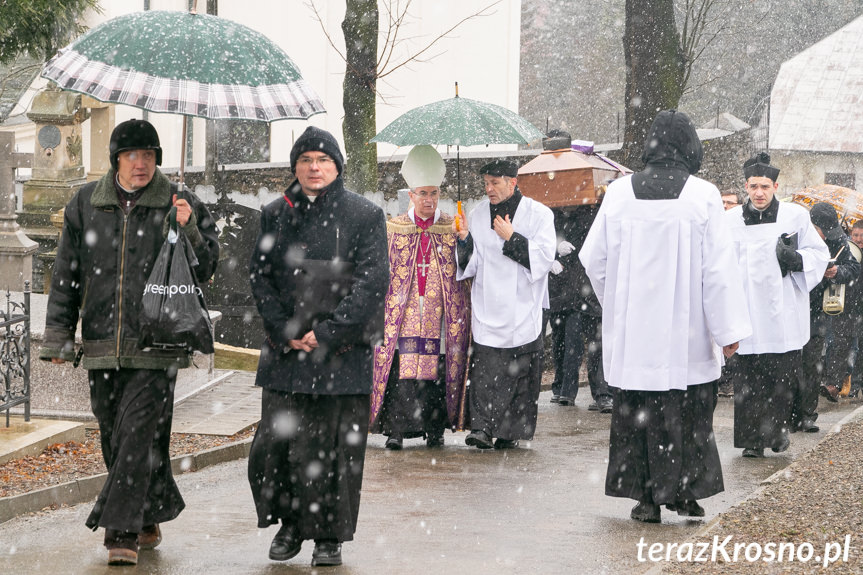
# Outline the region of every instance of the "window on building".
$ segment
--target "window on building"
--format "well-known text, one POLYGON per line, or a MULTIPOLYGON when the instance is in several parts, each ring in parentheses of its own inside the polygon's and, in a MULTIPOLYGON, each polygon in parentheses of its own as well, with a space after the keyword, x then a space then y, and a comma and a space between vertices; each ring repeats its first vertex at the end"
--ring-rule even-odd
POLYGON ((855 189, 855 173, 831 173, 827 172, 824 179, 825 184, 829 184, 855 189))

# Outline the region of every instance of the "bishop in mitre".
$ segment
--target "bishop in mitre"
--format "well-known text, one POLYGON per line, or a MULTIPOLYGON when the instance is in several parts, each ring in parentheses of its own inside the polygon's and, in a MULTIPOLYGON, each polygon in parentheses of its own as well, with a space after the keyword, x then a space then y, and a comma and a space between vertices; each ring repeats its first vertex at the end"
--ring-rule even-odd
POLYGON ((428 448, 444 445, 444 430, 461 430, 464 423, 464 392, 467 350, 469 342, 470 308, 469 288, 464 282, 456 281, 456 235, 451 231, 452 216, 442 213, 438 207, 445 170, 443 159, 432 146, 415 146, 403 164, 401 172, 410 189, 411 208, 405 213, 387 222, 387 230, 391 279, 385 302, 385 327, 383 344, 376 349, 371 407, 371 432, 387 434, 386 448, 402 449, 404 439, 425 437, 428 448))

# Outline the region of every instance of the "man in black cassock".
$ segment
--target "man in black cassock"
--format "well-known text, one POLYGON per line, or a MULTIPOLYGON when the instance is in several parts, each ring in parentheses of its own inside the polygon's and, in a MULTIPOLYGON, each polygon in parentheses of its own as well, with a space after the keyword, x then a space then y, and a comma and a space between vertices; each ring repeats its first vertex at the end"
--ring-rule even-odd
POLYGON ((99 425, 102 454, 109 475, 85 524, 92 529, 104 526, 109 565, 137 564, 139 550, 155 548, 163 540, 159 524, 175 519, 185 506, 172 474, 169 453, 175 383, 178 369, 191 365, 189 354, 180 349, 143 348, 138 344, 143 293, 168 231, 164 223, 174 205, 178 224, 190 241, 199 264, 193 268, 198 283, 207 282, 216 268, 219 253, 218 230, 206 206, 191 192, 177 200, 178 188, 158 168, 163 156, 157 131, 148 121, 132 119, 115 126, 109 142, 110 171, 97 182, 88 183, 75 193, 65 208, 63 228, 58 247, 47 308, 45 335, 40 357, 58 364, 75 359, 75 334, 80 318, 82 339, 83 367, 88 370, 91 406, 99 425))
POLYGON ((659 112, 648 133, 642 158, 646 169, 611 183, 579 255, 603 308, 603 354, 605 373, 613 395, 606 494, 638 501, 630 515, 633 520, 660 523, 661 504, 683 516, 700 517, 706 514, 698 502, 723 490, 721 467, 712 427, 716 380, 720 374, 720 354, 733 355, 739 340, 751 333, 747 312, 738 305, 744 292, 724 221, 718 190, 712 184, 696 177, 704 149, 687 115, 670 110, 659 112))
POLYGON ((517 167, 513 162, 498 160, 481 167, 487 199, 480 202, 467 217, 460 215, 451 228, 457 233, 458 280, 472 278, 471 299, 473 349, 468 368, 468 396, 471 433, 465 439, 466 444, 482 449, 503 449, 515 447, 520 439, 532 439, 537 419, 537 404, 543 367, 542 316, 548 305, 547 277, 554 259, 556 239, 552 212, 549 208, 521 194, 517 186, 517 167))
MULTIPOLYGON (((726 220, 730 226, 739 264, 746 288, 746 300, 753 328, 753 335, 741 341, 734 373, 734 446, 743 449, 742 457, 763 457, 765 447, 777 452, 785 451, 790 443, 792 401, 801 376, 801 350, 810 337, 809 312, 809 293, 822 279, 829 256, 827 247, 816 231, 805 208, 795 204, 779 201, 775 196, 779 169, 770 164, 770 156, 763 152, 748 159, 743 166, 748 198, 744 205, 725 212, 726 220)), ((802 422, 802 429, 811 431, 814 421, 802 422)))
POLYGON ((296 176, 282 197, 262 208, 261 232, 252 255, 250 273, 252 291, 266 331, 255 384, 263 387, 261 420, 250 450, 248 473, 260 528, 282 522, 268 552, 272 560, 286 560, 298 554, 303 540, 314 539, 313 566, 341 565, 341 542, 352 540, 358 517, 369 416, 374 342, 379 341, 383 325, 383 303, 389 281, 385 219, 382 209, 344 187, 342 179, 343 158, 335 138, 327 132, 311 126, 296 140, 290 155, 292 170, 296 176))

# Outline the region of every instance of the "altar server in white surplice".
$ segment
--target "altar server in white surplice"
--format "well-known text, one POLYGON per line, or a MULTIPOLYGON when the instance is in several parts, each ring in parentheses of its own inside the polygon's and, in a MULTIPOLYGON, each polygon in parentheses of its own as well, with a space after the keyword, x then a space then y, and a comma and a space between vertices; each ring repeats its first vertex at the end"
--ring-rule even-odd
MULTIPOLYGON (((775 197, 779 169, 771 166, 769 154, 761 153, 745 161, 743 169, 749 198, 743 205, 728 211, 726 215, 743 278, 753 329, 752 336, 741 341, 734 376, 734 446, 743 449, 743 457, 762 457, 766 447, 780 453, 788 448, 794 395, 803 375, 802 349, 810 338, 810 292, 823 278, 831 253, 811 222, 809 213, 802 206, 780 201, 775 197)), ((810 415, 805 422, 804 431, 814 427, 814 418, 810 415)))
POLYGON ((661 504, 683 516, 701 517, 705 510, 696 502, 725 489, 711 423, 723 350, 728 357, 751 331, 740 274, 725 223, 719 192, 715 186, 694 176, 700 168, 703 150, 694 127, 685 114, 673 110, 659 112, 645 141, 644 170, 611 183, 579 256, 603 308, 603 358, 606 377, 613 394, 613 404, 606 495, 638 500, 630 515, 634 520, 659 523, 661 504))
POLYGON ((554 261, 557 242, 552 211, 547 207, 521 194, 517 186, 517 166, 513 162, 498 160, 481 167, 487 198, 480 202, 467 217, 459 216, 457 234, 458 280, 473 278, 471 296, 473 349, 469 363, 469 415, 471 432, 466 438, 466 444, 482 449, 514 447, 519 439, 532 440, 537 418, 537 405, 543 367, 543 338, 541 333, 543 309, 549 307, 548 274, 554 261))

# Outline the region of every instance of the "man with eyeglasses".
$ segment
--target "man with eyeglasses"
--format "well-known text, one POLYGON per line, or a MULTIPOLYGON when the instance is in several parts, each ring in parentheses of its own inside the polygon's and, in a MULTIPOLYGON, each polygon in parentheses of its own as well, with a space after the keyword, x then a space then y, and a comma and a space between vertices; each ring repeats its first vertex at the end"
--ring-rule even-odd
POLYGON ((741 204, 739 196, 736 192, 723 192, 721 195, 723 206, 726 211, 732 209, 741 204))
POLYGON ((343 187, 343 156, 333 135, 311 126, 296 141, 290 154, 291 168, 296 177, 282 197, 262 208, 260 234, 252 255, 250 270, 251 289, 264 325, 266 340, 262 346, 255 385, 263 387, 261 420, 251 447, 247 469, 261 529, 282 522, 269 550, 270 559, 284 561, 297 555, 304 540, 315 540, 311 566, 341 565, 341 542, 352 540, 358 517, 368 425, 374 343, 380 339, 383 326, 383 301, 389 280, 384 212, 378 206, 343 187))
POLYGON ((371 431, 388 435, 385 447, 394 450, 402 449, 404 439, 424 437, 429 448, 444 446, 444 429, 462 429, 464 414, 464 391, 470 314, 469 291, 466 282, 456 281, 455 247, 456 237, 451 228, 453 217, 438 210, 440 185, 445 173, 444 161, 432 146, 414 146, 404 163, 401 172, 410 189, 411 206, 406 214, 395 217, 387 223, 391 278, 385 306, 386 312, 383 344, 376 349, 371 414, 371 431))

